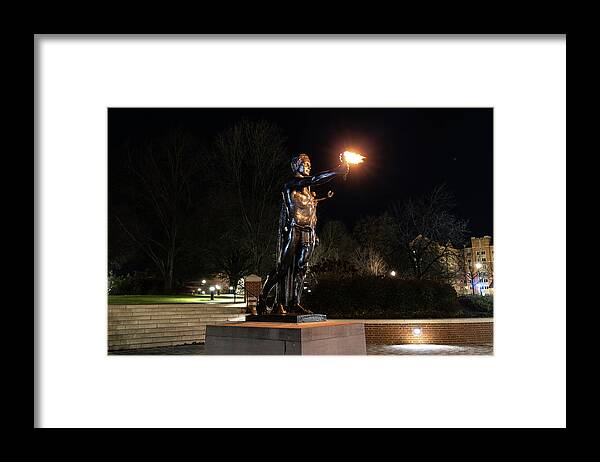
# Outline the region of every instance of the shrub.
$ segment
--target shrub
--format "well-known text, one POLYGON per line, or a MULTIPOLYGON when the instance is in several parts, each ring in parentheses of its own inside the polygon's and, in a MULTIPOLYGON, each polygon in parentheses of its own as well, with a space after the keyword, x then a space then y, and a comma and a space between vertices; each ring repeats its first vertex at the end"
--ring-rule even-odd
POLYGON ((486 315, 493 316, 493 296, 471 295, 464 295, 457 298, 459 303, 465 310, 476 313, 481 313, 486 315))
POLYGON ((148 272, 144 272, 134 271, 134 272, 119 276, 114 274, 113 272, 110 272, 108 278, 108 291, 110 295, 145 295, 161 293, 162 282, 148 272))
POLYGON ((305 293, 303 300, 303 305, 315 312, 326 314, 331 318, 409 318, 428 317, 437 318, 463 316, 469 315, 466 310, 461 310, 457 295, 453 287, 447 284, 423 280, 408 280, 385 277, 363 276, 340 279, 328 278, 321 278, 316 286, 311 287, 311 293, 305 293))
POLYGON ((353 263, 345 259, 335 258, 327 258, 320 261, 315 265, 310 267, 308 274, 308 278, 315 283, 322 279, 336 279, 354 277, 358 277, 358 273, 359 273, 353 263))
POLYGON ((115 292, 121 283, 122 282, 123 276, 121 276, 115 275, 113 271, 109 271, 108 276, 108 294, 115 294, 115 292))

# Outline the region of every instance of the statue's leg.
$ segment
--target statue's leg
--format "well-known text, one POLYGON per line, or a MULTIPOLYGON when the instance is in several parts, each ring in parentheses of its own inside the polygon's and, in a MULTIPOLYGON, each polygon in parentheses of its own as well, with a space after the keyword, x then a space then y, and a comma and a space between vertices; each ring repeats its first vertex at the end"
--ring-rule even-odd
POLYGON ((299 233, 293 226, 289 232, 289 237, 286 241, 286 246, 284 246, 281 260, 280 271, 280 278, 278 281, 279 300, 277 305, 278 313, 284 314, 291 305, 291 301, 293 292, 293 281, 295 254, 296 254, 299 242, 299 233))
POLYGON ((300 313, 308 314, 313 312, 301 306, 300 303, 305 278, 308 266, 308 261, 309 257, 312 252, 312 246, 308 243, 304 243, 300 248, 295 261, 295 275, 294 282, 293 307, 293 311, 300 313))
POLYGON ((266 314, 267 308, 266 300, 273 287, 274 287, 277 281, 277 266, 268 274, 263 284, 261 292, 258 297, 257 306, 257 312, 260 316, 260 314, 266 314))
MULTIPOLYGON (((282 248, 282 254, 279 259, 279 262, 275 269, 272 270, 266 278, 261 291, 257 305, 257 312, 260 314, 265 314, 267 309, 266 300, 269 294, 274 287, 284 281, 287 274, 287 270, 293 260, 291 257, 292 247, 292 230, 286 235, 282 248)), ((285 313, 285 310, 278 299, 275 303, 274 311, 280 313, 285 313)))

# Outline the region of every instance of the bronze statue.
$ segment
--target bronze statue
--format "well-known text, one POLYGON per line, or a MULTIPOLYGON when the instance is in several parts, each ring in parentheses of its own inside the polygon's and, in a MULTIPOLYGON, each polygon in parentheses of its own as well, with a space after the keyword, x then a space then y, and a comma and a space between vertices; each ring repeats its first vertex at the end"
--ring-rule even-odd
POLYGON ((317 198, 311 187, 323 184, 340 175, 347 175, 349 171, 349 163, 340 155, 341 163, 335 168, 310 176, 311 164, 308 154, 300 154, 291 159, 291 166, 295 177, 283 185, 282 193, 282 204, 279 223, 277 257, 276 267, 271 271, 265 280, 257 305, 257 314, 265 314, 270 310, 270 314, 280 314, 293 313, 308 314, 313 313, 300 305, 304 281, 308 267, 308 263, 315 247, 319 243, 315 233, 317 220, 316 209, 318 202, 333 196, 333 192, 329 191, 326 197, 317 198), (274 287, 276 288, 275 300, 272 307, 268 307, 266 301, 269 294, 274 287))

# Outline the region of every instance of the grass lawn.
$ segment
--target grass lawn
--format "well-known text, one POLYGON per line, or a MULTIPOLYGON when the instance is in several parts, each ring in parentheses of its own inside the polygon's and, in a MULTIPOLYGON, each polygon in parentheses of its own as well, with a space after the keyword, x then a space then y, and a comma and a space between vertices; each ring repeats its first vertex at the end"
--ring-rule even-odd
MULTIPOLYGON (((233 303, 234 298, 232 294, 223 294, 221 295, 215 295, 214 300, 210 301, 210 295, 111 295, 108 296, 108 304, 173 304, 206 303, 233 303)), ((236 295, 236 303, 242 303, 244 300, 244 295, 236 295)))

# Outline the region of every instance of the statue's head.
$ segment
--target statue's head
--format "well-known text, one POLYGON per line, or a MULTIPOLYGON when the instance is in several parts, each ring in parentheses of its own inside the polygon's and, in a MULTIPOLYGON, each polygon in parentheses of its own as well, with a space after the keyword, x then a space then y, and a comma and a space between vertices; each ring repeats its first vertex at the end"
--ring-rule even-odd
POLYGON ((291 167, 294 173, 295 174, 301 176, 310 176, 311 164, 310 159, 308 155, 304 153, 302 153, 293 157, 291 161, 291 167))

